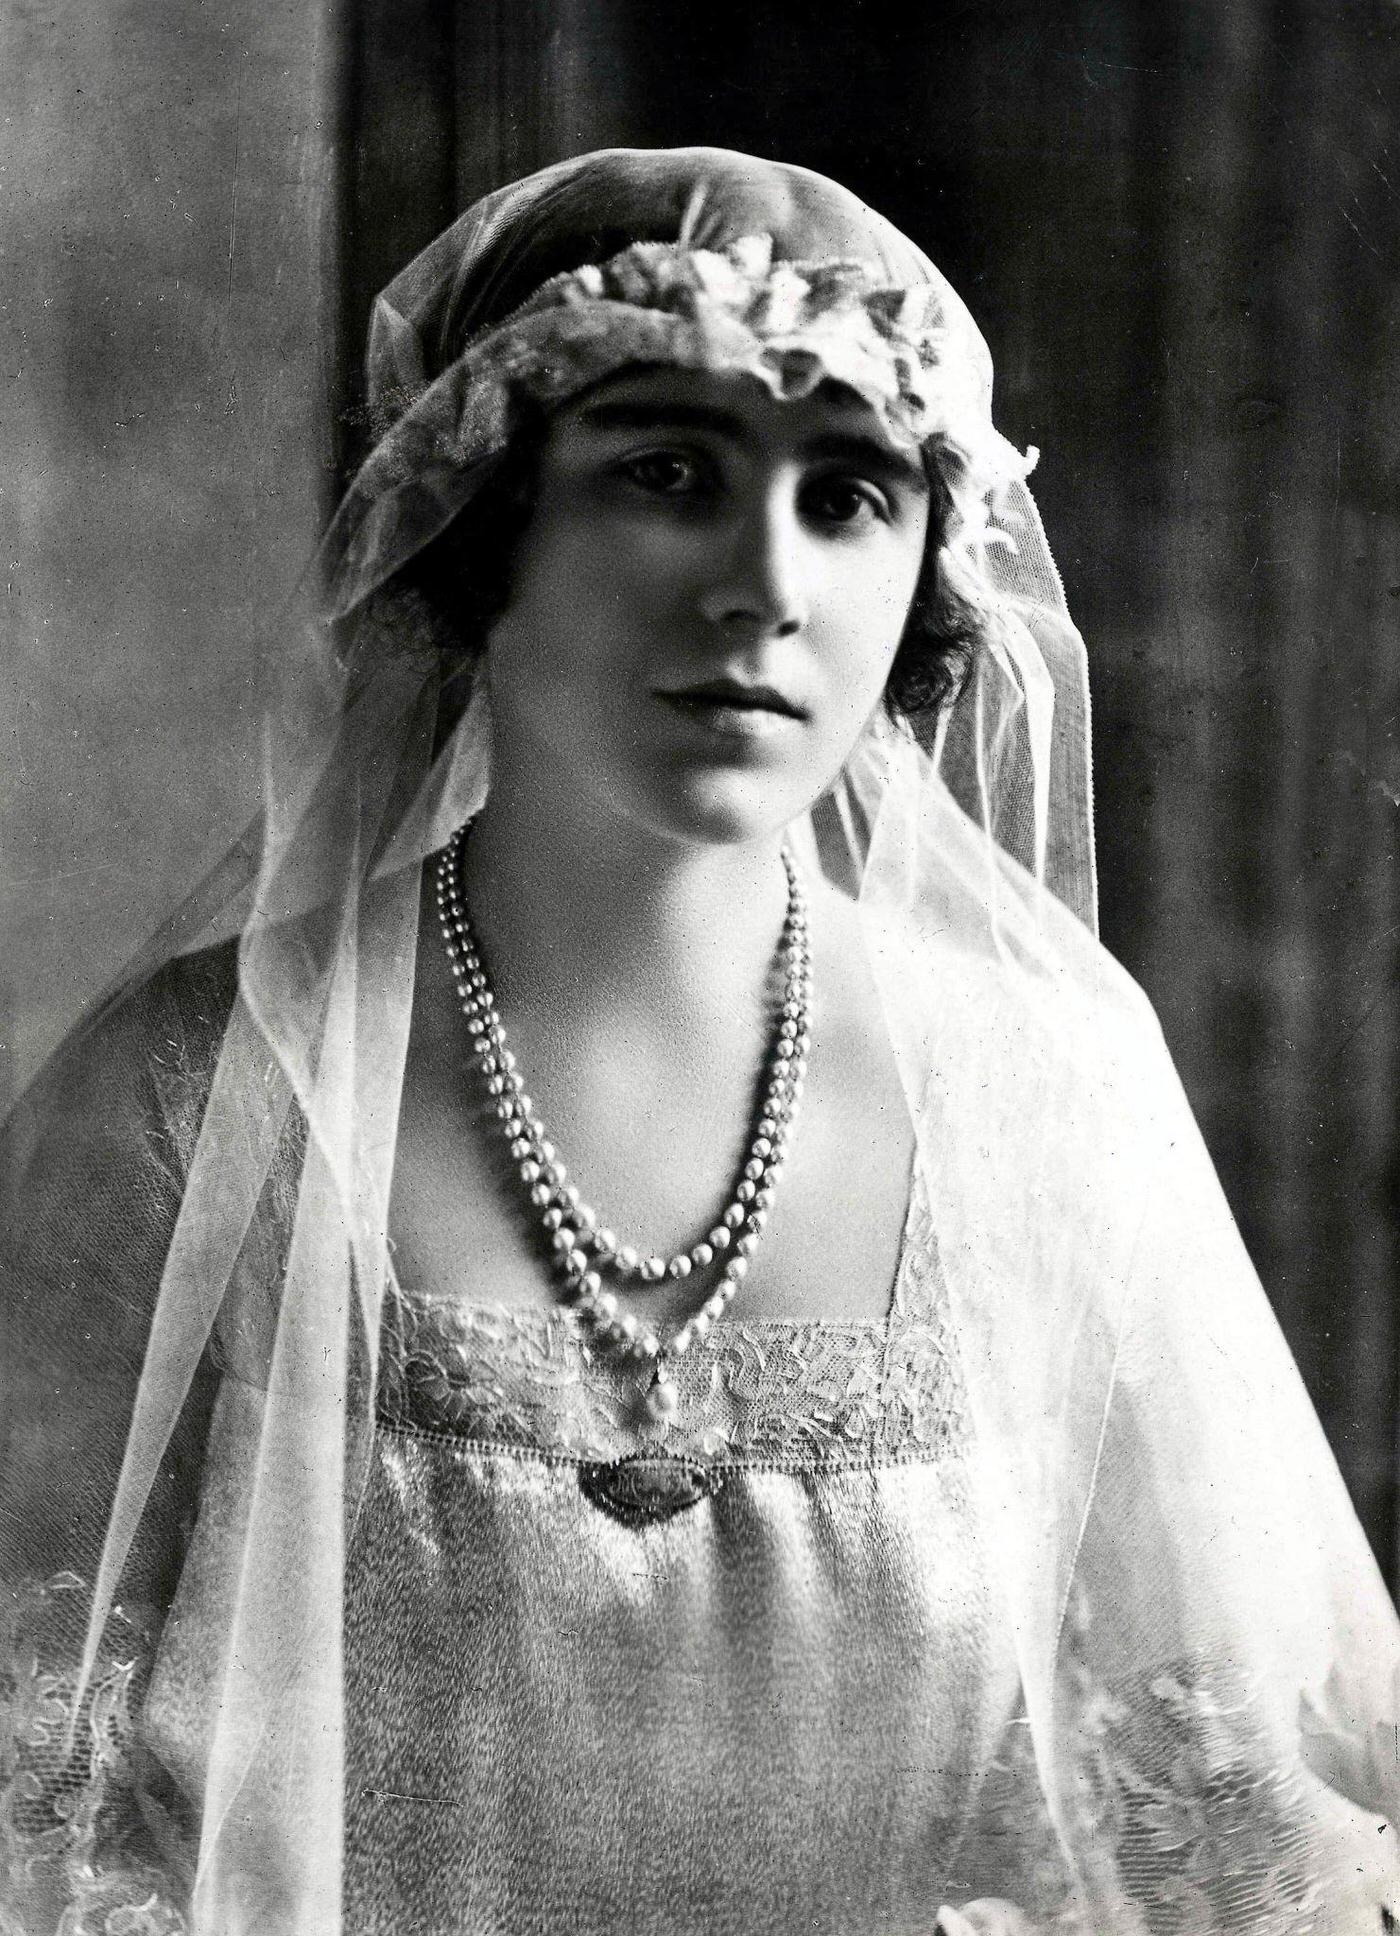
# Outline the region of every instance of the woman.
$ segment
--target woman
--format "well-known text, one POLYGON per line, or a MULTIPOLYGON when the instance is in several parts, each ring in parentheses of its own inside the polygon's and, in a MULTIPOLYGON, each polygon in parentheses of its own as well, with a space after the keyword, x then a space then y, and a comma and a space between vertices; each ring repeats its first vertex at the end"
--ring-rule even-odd
POLYGON ((987 353, 958 299, 912 244, 830 181, 716 150, 586 155, 489 197, 404 272, 377 305, 369 372, 377 438, 329 537, 324 626, 291 665, 250 904, 236 903, 237 853, 162 939, 237 927, 242 939, 146 969, 52 1068, 18 1124, 8 1290, 13 1442, 5 1468, 4 1571, 13 1589, 5 1908, 15 1928, 290 1930, 1359 1931, 1390 1926, 1395 1620, 1140 997, 1095 942, 1083 659, 1015 452, 992 428, 987 353))

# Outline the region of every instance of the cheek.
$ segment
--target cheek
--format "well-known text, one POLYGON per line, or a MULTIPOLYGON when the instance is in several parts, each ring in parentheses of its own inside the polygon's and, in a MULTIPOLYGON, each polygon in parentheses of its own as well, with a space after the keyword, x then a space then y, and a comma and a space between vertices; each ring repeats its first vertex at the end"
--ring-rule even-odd
POLYGON ((494 692, 509 693, 529 710, 546 709, 564 693, 576 687, 608 633, 600 618, 616 601, 609 556, 605 549, 581 542, 569 524, 556 522, 531 535, 516 568, 509 603, 490 635, 488 657, 494 692))
POLYGON ((498 729, 548 747, 572 765, 594 766, 626 731, 626 696, 643 682, 658 637, 674 632, 671 580, 646 548, 599 528, 597 520, 558 518, 534 534, 516 573, 510 601, 491 633, 485 661, 498 729))
POLYGON ((529 651, 540 657, 556 657, 577 667, 579 678, 600 655, 611 664, 626 656, 627 641, 637 634, 652 634, 672 620, 683 604, 694 575, 694 558, 678 533, 581 509, 555 515, 539 530, 516 574, 514 591, 501 628, 530 641, 529 651))
POLYGON ((885 554, 861 559, 856 567, 835 573, 825 588, 822 657, 833 672, 833 689, 849 701, 848 711, 863 718, 882 694, 904 630, 917 583, 922 551, 912 555, 904 548, 890 547, 885 554))

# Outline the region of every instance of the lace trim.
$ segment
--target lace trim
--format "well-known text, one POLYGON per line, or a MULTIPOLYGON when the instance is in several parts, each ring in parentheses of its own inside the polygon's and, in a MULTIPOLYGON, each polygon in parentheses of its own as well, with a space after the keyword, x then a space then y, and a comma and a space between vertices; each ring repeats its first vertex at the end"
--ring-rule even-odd
POLYGON ((1093 1677, 1081 1660, 1070 1658, 1078 1723, 1070 1801, 1076 1841, 1083 1850, 1113 1850, 1113 1875, 1096 1878, 1145 1916, 1147 1927, 1166 1936, 1229 1936, 1243 1928, 1267 1936, 1316 1936, 1326 1904, 1314 1821, 1319 1791, 1297 1762, 1283 1762, 1261 1726, 1261 1689, 1228 1663, 1182 1662, 1152 1677, 1113 1687, 1093 1677))
POLYGON ((9 1936, 183 1936, 187 1922, 169 1894, 169 1879, 138 1845, 151 1828, 138 1791, 136 1725, 150 1663, 151 1641, 139 1624, 115 1609, 69 1742, 68 1736, 87 1609, 87 1587, 75 1573, 62 1572, 43 1582, 29 1581, 10 1597, 0 1624, 0 1933, 9 1936))
POLYGON ((381 1353, 379 1414, 391 1428, 598 1462, 648 1449, 702 1461, 844 1465, 951 1456, 967 1437, 965 1386, 948 1341, 946 1290, 938 1264, 926 1186, 915 1180, 891 1310, 885 1323, 781 1322, 720 1323, 677 1367, 682 1400, 676 1421, 653 1422, 640 1404, 644 1375, 595 1351, 570 1312, 433 1303, 398 1292, 388 1313, 381 1353))
POLYGON ((1324 1936, 1324 1932, 1384 1930, 1393 1911, 1342 1894, 1353 1882, 1356 1844, 1345 1838, 1326 1788, 1279 1745, 1266 1686, 1228 1661, 1197 1658, 1124 1677, 1107 1678, 1091 1662, 1089 1599, 1081 1587, 1072 1602, 1061 1660, 1058 1700, 1066 1830, 1081 1870, 1077 1881, 1044 1799, 1032 1728, 1024 1712, 1011 1723, 986 1778, 976 1818, 974 1859, 1022 1909, 1011 1910, 1005 1928, 1045 1936, 1095 1936, 1104 1929, 1166 1936, 1324 1936))

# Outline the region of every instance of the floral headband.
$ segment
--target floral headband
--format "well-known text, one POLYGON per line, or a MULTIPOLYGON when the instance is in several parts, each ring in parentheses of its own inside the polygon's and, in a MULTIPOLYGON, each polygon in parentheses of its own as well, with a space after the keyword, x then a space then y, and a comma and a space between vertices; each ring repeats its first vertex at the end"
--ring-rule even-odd
POLYGON ((486 479, 485 462, 509 444, 518 397, 554 407, 628 365, 646 363, 753 376, 781 400, 805 397, 826 380, 848 387, 881 419, 893 441, 906 446, 937 438, 957 455, 964 540, 985 527, 985 504, 1029 472, 1037 454, 1018 452, 991 424, 989 371, 963 334, 946 326, 935 286, 890 287, 863 261, 773 262, 771 236, 742 237, 717 251, 639 242, 609 260, 551 278, 508 318, 478 333, 441 375, 429 381, 417 333, 385 304, 376 317, 376 359, 390 370, 371 402, 379 440, 351 487, 330 534, 327 580, 331 616, 347 612, 442 530, 486 479))

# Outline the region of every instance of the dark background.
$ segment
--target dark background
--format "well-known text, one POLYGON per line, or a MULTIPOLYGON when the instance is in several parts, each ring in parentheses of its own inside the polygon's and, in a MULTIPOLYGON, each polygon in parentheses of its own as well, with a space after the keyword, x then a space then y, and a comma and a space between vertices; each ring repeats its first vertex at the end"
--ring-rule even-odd
POLYGON ((545 0, 461 6, 350 0, 339 80, 338 394, 351 406, 371 294, 464 205, 502 181, 589 146, 715 143, 811 165, 844 181, 921 241, 971 305, 997 360, 1000 427, 1044 452, 1034 485, 1092 661, 1103 934, 1155 1001, 1231 1198, 1377 1550, 1395 1578, 1400 1261, 1400 451, 1399 12, 1393 4, 1312 0, 1042 0, 911 8, 545 0))
POLYGON ((1034 485, 1092 661, 1104 934, 1154 999, 1227 1188, 1383 1565, 1398 1579, 1396 1389, 1400 1374, 1400 544, 1399 7, 1394 0, 1000 0, 937 7, 603 0, 56 0, 8 10, 0 50, 0 468, 1 660, 0 1087, 17 1086, 120 948, 225 841, 255 789, 264 639, 355 445, 358 363, 372 293, 467 203, 501 182, 595 145, 712 142, 808 164, 846 181, 923 243, 968 301, 996 357, 1000 427, 1044 453, 1034 485))

